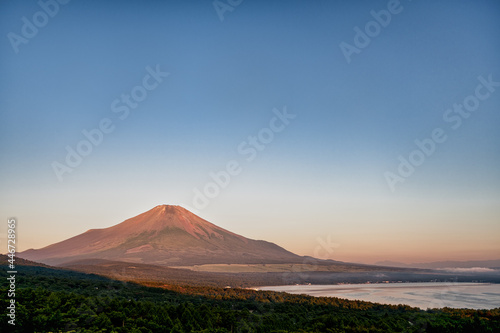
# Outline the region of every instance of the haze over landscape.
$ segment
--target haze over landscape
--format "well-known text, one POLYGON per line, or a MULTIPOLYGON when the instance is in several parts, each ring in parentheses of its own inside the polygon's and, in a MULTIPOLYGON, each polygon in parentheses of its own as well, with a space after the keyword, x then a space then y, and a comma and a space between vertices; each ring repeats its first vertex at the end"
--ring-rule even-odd
MULTIPOLYGON (((250 239, 219 227, 179 206, 169 205, 160 205, 109 228, 93 229, 40 249, 31 249, 16 254, 21 258, 37 263, 106 276, 115 279, 127 281, 140 281, 147 284, 160 283, 189 285, 247 287, 304 284, 320 285, 353 283, 424 282, 453 280, 463 282, 477 282, 500 283, 500 269, 497 261, 481 262, 482 268, 467 266, 472 263, 460 262, 465 268, 449 268, 448 264, 417 268, 407 267, 389 267, 401 265, 364 265, 297 255, 271 242, 250 239)), ((490 289, 494 296, 497 286, 490 289)))
MULTIPOLYGON (((145 7, 141 1, 71 2, 60 6, 58 12, 25 43, 13 44, 8 33, 22 34, 24 15, 30 20, 41 8, 37 2, 8 1, 1 4, 0 28, 3 33, 0 91, 0 210, 4 219, 14 216, 18 219, 18 251, 41 248, 94 229, 109 228, 162 204, 179 205, 223 229, 250 239, 271 242, 297 255, 361 263, 391 262, 418 263, 437 261, 498 260, 500 256, 500 78, 499 3, 495 1, 398 2, 388 23, 362 48, 355 28, 376 20, 371 11, 389 10, 388 1, 316 2, 290 1, 285 9, 278 1, 245 1, 221 15, 210 2, 152 1, 145 7), (358 46, 358 51, 346 56, 345 45, 358 46), (79 147, 89 154, 68 158, 79 147), (411 156, 418 166, 401 167, 411 156), (456 104, 479 103, 457 111, 456 104), (394 183, 388 172, 405 180, 394 183)), ((6 223, 0 224, 1 239, 5 240, 6 223)))

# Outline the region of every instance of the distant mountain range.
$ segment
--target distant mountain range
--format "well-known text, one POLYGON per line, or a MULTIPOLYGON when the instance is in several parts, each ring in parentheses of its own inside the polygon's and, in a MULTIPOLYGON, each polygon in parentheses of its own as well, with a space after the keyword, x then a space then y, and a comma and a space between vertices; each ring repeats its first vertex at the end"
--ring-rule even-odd
MULTIPOLYGON (((109 228, 89 230, 79 235, 37 250, 33 249, 18 253, 19 257, 49 265, 67 265, 81 260, 96 259, 172 267, 214 264, 303 264, 317 259, 299 256, 273 243, 262 240, 255 240, 233 233, 203 219, 180 206, 160 205, 148 211, 109 228)), ((487 261, 449 261, 408 264, 390 261, 378 261, 375 265, 389 267, 431 269, 456 268, 474 268, 478 267, 493 268, 500 268, 500 260, 491 260, 487 261)), ((335 265, 345 271, 347 266, 358 271, 360 265, 367 269, 369 265, 350 264, 328 260, 323 260, 320 265, 335 265)))
POLYGON ((207 221, 179 206, 160 205, 144 213, 111 227, 103 229, 92 229, 79 235, 37 250, 31 249, 17 254, 23 258, 51 265, 59 265, 74 261, 86 259, 100 259, 168 266, 182 266, 206 264, 261 264, 284 263, 301 263, 303 258, 273 243, 261 240, 254 240, 241 236, 219 227, 207 221))
POLYGON ((493 269, 496 268, 500 268, 500 259, 496 260, 489 260, 461 261, 442 261, 423 263, 417 263, 407 264, 399 262, 389 261, 379 261, 374 265, 395 267, 410 268, 434 269, 457 268, 489 268, 493 269))

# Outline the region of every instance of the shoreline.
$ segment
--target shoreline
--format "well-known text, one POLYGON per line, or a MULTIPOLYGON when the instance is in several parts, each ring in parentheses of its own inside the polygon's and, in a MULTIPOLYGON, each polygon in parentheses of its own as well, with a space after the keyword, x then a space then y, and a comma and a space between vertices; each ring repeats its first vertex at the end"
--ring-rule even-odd
POLYGON ((500 284, 487 282, 483 283, 479 282, 397 282, 391 283, 336 284, 332 285, 298 285, 268 286, 255 288, 254 290, 284 292, 292 294, 303 294, 315 297, 331 297, 390 305, 407 305, 425 310, 431 308, 443 308, 447 307, 461 309, 484 309, 488 310, 500 307, 500 284))

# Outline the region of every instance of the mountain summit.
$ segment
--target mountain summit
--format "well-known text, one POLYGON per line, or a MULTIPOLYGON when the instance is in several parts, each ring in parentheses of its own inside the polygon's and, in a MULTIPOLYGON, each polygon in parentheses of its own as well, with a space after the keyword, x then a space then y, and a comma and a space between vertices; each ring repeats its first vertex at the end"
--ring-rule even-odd
POLYGON ((81 259, 103 259, 152 264, 167 266, 184 266, 202 264, 236 264, 297 263, 303 261, 301 257, 286 250, 273 243, 260 240, 252 240, 223 229, 203 219, 180 206, 160 205, 148 211, 114 226, 103 229, 92 229, 79 235, 37 250, 31 249, 18 254, 23 258, 52 265, 57 265, 81 259))

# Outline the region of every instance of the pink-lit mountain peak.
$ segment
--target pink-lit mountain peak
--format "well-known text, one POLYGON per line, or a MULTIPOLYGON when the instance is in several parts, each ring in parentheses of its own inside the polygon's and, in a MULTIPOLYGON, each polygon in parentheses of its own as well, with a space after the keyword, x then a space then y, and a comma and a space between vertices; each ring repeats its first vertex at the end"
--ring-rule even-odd
POLYGON ((50 264, 57 264, 80 259, 104 259, 164 265, 185 265, 211 263, 223 264, 236 263, 259 263, 296 262, 301 261, 300 257, 270 242, 249 239, 217 226, 179 206, 165 205, 159 205, 148 211, 120 223, 114 226, 102 229, 91 229, 81 234, 38 250, 29 250, 19 254, 23 258, 50 264))
POLYGON ((222 238, 224 233, 229 233, 244 240, 244 237, 231 233, 203 219, 180 206, 174 205, 158 205, 152 209, 111 228, 115 232, 129 234, 135 234, 145 232, 159 232, 171 229, 180 229, 191 235, 197 239, 204 238, 209 238, 213 237, 222 238))

